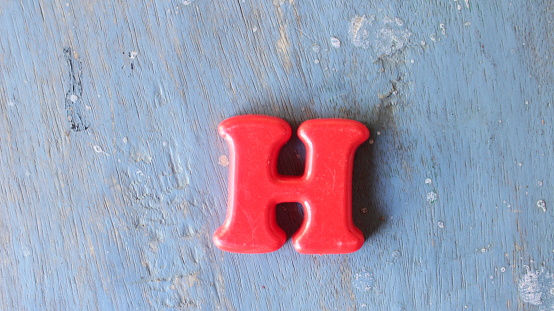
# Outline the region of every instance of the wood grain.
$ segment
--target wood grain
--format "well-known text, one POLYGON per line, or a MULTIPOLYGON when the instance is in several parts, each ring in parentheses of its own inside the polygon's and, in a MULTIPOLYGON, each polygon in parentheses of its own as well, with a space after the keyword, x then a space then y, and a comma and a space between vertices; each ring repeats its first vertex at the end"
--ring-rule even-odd
MULTIPOLYGON (((36 1, 1 1, 0 12, 0 310, 550 310, 554 309, 553 158, 554 74, 554 9, 552 1, 477 1, 473 0, 393 1, 279 0, 269 1, 36 1), (351 118, 365 123, 372 132, 372 140, 361 147, 356 156, 354 183, 354 219, 368 239, 361 251, 349 255, 311 256, 297 254, 288 242, 280 251, 261 255, 226 254, 214 248, 210 237, 226 216, 227 168, 217 162, 228 151, 215 129, 224 118, 245 113, 260 113, 282 117, 295 126, 306 120, 321 117, 351 118)), ((280 171, 297 175, 303 168, 304 148, 295 139, 282 150, 280 171)), ((291 235, 303 217, 294 203, 279 207, 279 222, 291 235)))

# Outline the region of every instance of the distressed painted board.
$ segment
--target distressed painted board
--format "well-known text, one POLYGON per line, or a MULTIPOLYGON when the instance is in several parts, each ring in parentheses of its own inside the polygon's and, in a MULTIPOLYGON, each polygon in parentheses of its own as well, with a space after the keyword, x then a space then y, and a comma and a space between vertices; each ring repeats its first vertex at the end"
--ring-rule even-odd
MULTIPOLYGON (((327 0, 255 1, 162 0, 158 1, 0 1, 0 310, 554 310, 554 135, 554 2, 546 0, 461 0, 349 1, 327 0), (225 254, 214 247, 210 237, 226 216, 228 149, 215 128, 224 118, 247 113, 259 113, 282 117, 296 127, 304 120, 323 117, 358 119, 369 127, 373 137, 357 151, 355 164, 353 218, 367 238, 362 250, 348 255, 318 256, 299 255, 288 243, 277 252, 258 255, 225 254)), ((295 138, 281 152, 280 172, 300 175, 306 151, 295 138)), ((279 205, 278 221, 290 236, 303 219, 297 204, 279 205)))

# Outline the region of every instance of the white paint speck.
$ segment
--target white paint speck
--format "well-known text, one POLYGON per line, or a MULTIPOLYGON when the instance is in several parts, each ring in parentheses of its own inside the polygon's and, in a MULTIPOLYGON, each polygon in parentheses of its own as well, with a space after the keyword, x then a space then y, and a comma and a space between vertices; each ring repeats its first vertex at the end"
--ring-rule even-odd
POLYGON ((431 204, 437 201, 438 197, 438 194, 436 192, 432 191, 428 193, 427 194, 427 201, 430 205, 431 204))
POLYGON ((402 19, 398 18, 391 19, 387 17, 385 17, 385 20, 388 22, 393 22, 397 24, 398 26, 402 26, 404 25, 404 21, 402 19))
POLYGON ((252 30, 254 33, 258 31, 258 28, 257 27, 253 27, 252 30))
POLYGON ((130 56, 128 56, 132 59, 135 59, 137 57, 138 53, 137 51, 132 51, 131 53, 130 51, 130 56))
POLYGON ((376 135, 380 136, 378 135, 381 135, 381 133, 382 132, 378 131, 377 130, 376 135))
POLYGON ((520 162, 518 164, 519 167, 522 167, 523 164, 520 162))
POLYGON ((183 3, 183 4, 187 6, 191 4, 193 2, 189 0, 184 0, 183 3))
POLYGON ((225 155, 221 155, 219 158, 219 164, 223 166, 228 166, 229 164, 229 160, 227 156, 225 155))
POLYGON ((105 156, 109 156, 109 154, 103 151, 102 147, 101 147, 98 145, 93 145, 93 150, 97 153, 101 153, 107 155, 105 156))
POLYGON ((356 15, 351 20, 349 26, 349 36, 350 40, 354 46, 373 50, 374 57, 378 58, 384 56, 393 54, 407 45, 412 34, 404 25, 402 19, 385 16, 367 15, 360 16, 356 15))
POLYGON ((437 223, 437 224, 439 228, 443 229, 445 227, 444 222, 440 221, 437 223))
POLYGON ((353 275, 352 283, 355 288, 361 291, 370 291, 374 289, 375 289, 375 280, 372 273, 366 270, 367 269, 363 269, 359 272, 354 274, 353 275))
POLYGON ((506 270, 506 268, 505 267, 501 267, 500 270, 503 274, 506 270))
POLYGON ((536 204, 538 208, 539 208, 544 212, 546 212, 546 202, 543 200, 538 200, 536 204))
POLYGON ((128 142, 128 138, 127 137, 123 137, 122 140, 124 144, 127 144, 128 142))
POLYGON ((337 49, 340 48, 341 44, 341 41, 336 37, 331 37, 330 41, 332 46, 337 49))
POLYGON ((464 26, 470 26, 471 24, 471 22, 468 22, 464 23, 464 26))
POLYGON ((539 180, 538 179, 537 184, 538 187, 542 187, 543 185, 543 181, 539 180))
POLYGON ((524 103, 526 104, 524 105, 529 105, 529 101, 526 100, 524 103))
POLYGON ((432 183, 432 179, 430 178, 426 178, 425 180, 425 184, 431 184, 432 183))
POLYGON ((69 97, 70 101, 72 102, 76 102, 79 98, 77 95, 73 94, 72 93, 69 97))
POLYGON ((441 28, 441 33, 446 36, 446 29, 444 24, 442 22, 439 26, 440 30, 441 28))
POLYGON ((30 247, 25 245, 25 246, 22 247, 22 253, 24 257, 28 257, 31 256, 32 252, 32 249, 30 247))
POLYGON ((462 8, 463 7, 459 4, 457 4, 457 9, 459 12, 462 8))

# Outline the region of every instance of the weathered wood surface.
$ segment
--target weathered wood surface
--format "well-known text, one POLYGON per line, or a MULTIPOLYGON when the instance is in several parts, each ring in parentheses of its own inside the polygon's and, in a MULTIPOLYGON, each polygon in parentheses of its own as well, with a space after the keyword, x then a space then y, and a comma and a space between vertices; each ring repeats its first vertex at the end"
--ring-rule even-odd
MULTIPOLYGON (((408 1, 251 1, 1 1, 0 6, 0 290, 0 310, 554 310, 553 158, 554 74, 554 4, 550 1, 478 1, 474 0, 408 1), (308 118, 343 117, 362 121, 372 130, 372 140, 357 152, 354 185, 354 220, 368 237, 363 249, 351 255, 311 256, 297 254, 288 242, 280 251, 262 255, 223 254, 211 244, 211 235, 225 217, 227 168, 217 162, 228 150, 215 129, 224 118, 245 113, 261 113, 283 117, 295 126, 308 118)), ((304 152, 296 140, 282 151, 281 172, 300 173, 304 152)), ((302 219, 295 204, 279 208, 279 221, 290 235, 302 219)))

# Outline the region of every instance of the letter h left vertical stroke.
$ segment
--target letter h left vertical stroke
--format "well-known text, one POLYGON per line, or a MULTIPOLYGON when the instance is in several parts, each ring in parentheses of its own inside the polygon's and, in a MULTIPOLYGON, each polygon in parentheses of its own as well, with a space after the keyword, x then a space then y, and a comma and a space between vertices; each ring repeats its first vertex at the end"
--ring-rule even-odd
POLYGON ((356 121, 343 119, 315 119, 304 122, 298 129, 298 135, 306 147, 306 162, 304 174, 300 176, 287 176, 278 173, 277 165, 280 148, 290 139, 292 131, 288 123, 280 118, 260 115, 243 115, 224 120, 219 127, 219 134, 226 139, 230 150, 229 192, 227 216, 222 226, 217 229, 213 237, 215 245, 222 250, 239 253, 263 253, 275 251, 285 243, 287 238, 285 232, 278 226, 276 218, 276 204, 286 202, 300 202, 304 210, 304 219, 302 225, 292 238, 293 245, 298 252, 306 254, 335 254, 356 252, 363 245, 364 239, 362 232, 352 223, 352 172, 355 151, 359 145, 369 137, 369 131, 364 125, 356 121))

